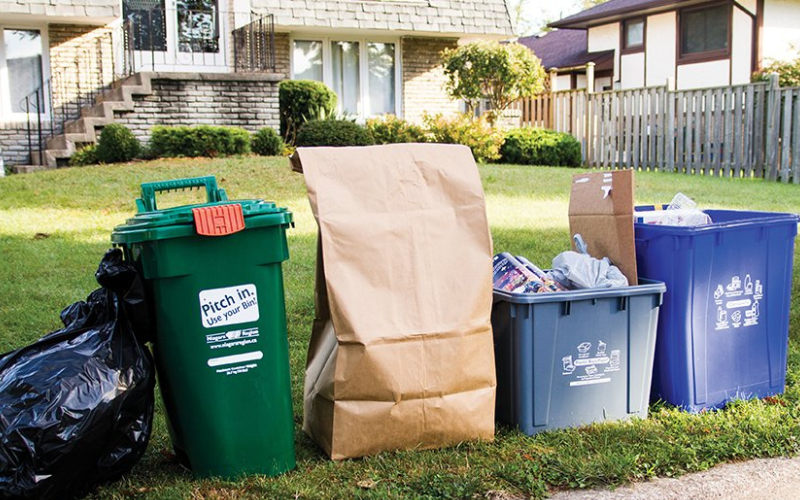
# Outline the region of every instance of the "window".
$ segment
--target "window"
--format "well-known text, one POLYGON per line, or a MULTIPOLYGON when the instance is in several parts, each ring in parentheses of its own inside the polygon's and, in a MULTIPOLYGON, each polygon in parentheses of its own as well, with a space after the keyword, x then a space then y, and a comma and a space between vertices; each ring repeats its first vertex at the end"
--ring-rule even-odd
POLYGON ((331 45, 332 61, 332 88, 336 93, 339 99, 339 107, 344 113, 352 115, 359 113, 359 109, 361 90, 360 82, 359 47, 359 42, 333 41, 331 45))
POLYGON ((393 42, 364 39, 329 39, 307 40, 297 39, 293 41, 292 56, 292 79, 310 79, 322 81, 331 87, 338 95, 339 110, 346 114, 364 118, 389 113, 399 114, 396 90, 398 86, 397 45, 393 42))
POLYGON ((43 39, 42 32, 37 29, 26 29, 6 28, 0 31, 0 73, 3 77, 0 81, 0 109, 4 118, 15 118, 29 111, 35 113, 38 105, 41 114, 46 114, 47 100, 43 90, 44 81, 43 60, 43 39), (37 105, 37 90, 39 90, 39 97, 37 105))
POLYGON ((727 3, 709 7, 680 10, 679 23, 680 27, 679 52, 679 62, 694 62, 728 58, 729 54, 730 16, 730 7, 727 3))
POLYGON ((622 24, 623 29, 622 40, 622 53, 640 52, 644 50, 645 36, 645 20, 641 18, 639 19, 625 20, 622 24))
POLYGON ((295 40, 293 50, 293 57, 294 79, 303 79, 323 81, 322 55, 322 43, 319 41, 305 41, 295 40))

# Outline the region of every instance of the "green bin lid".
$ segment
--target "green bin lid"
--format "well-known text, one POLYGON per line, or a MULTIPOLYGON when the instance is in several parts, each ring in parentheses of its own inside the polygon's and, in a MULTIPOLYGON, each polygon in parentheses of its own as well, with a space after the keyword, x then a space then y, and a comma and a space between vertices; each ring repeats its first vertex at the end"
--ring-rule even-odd
MULTIPOLYGON (((215 215, 231 212, 238 217, 237 211, 241 211, 245 230, 260 227, 279 225, 291 225, 293 216, 287 208, 276 207, 275 203, 258 200, 228 200, 225 191, 217 187, 216 180, 213 176, 202 177, 141 184, 142 197, 136 200, 139 213, 128 219, 125 224, 116 227, 111 236, 112 244, 128 244, 148 241, 199 235, 203 234, 198 231, 195 215, 195 209, 213 210, 215 215), (159 210, 156 203, 155 192, 189 189, 206 187, 208 203, 188 205, 159 210), (229 206, 238 206, 227 211, 229 206), (222 207, 215 211, 213 207, 222 207)), ((220 236, 220 234, 212 234, 215 228, 209 227, 210 236, 220 236)))

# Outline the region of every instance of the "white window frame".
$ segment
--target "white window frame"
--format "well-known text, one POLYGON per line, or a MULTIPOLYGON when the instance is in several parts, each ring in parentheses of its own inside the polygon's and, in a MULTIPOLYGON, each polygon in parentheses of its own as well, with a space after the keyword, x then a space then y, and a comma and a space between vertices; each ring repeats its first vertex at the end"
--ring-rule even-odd
POLYGON ((376 36, 366 36, 362 35, 352 36, 341 34, 324 34, 309 32, 301 33, 292 33, 290 37, 290 71, 291 79, 295 79, 294 62, 294 41, 319 41, 323 46, 322 55, 323 82, 331 88, 333 84, 332 53, 331 42, 357 42, 359 46, 359 64, 360 102, 357 114, 358 120, 362 121, 370 117, 365 115, 364 110, 369 108, 369 81, 367 43, 390 43, 395 45, 395 104, 394 114, 402 118, 402 52, 401 41, 399 37, 376 36))
MULTIPOLYGON (((0 23, 0 123, 21 123, 27 121, 28 115, 23 112, 12 112, 14 104, 10 102, 9 87, 9 77, 6 59, 4 38, 6 29, 27 30, 39 30, 42 47, 42 84, 50 80, 49 33, 47 25, 25 24, 6 24, 0 23)), ((49 119, 49 100, 45 94, 44 108, 40 114, 42 121, 49 119)), ((35 113, 30 118, 37 117, 35 113)))

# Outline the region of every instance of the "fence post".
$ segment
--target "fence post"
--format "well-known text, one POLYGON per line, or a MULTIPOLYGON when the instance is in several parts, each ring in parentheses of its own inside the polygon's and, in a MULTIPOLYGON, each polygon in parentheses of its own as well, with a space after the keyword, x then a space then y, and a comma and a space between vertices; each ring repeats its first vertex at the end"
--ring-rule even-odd
POLYGON ((585 122, 584 145, 585 143, 585 163, 590 166, 594 164, 594 129, 593 131, 594 119, 592 101, 595 88, 595 62, 588 62, 586 65, 586 72, 587 84, 584 114, 583 118, 585 122))
POLYGON ((766 177, 770 180, 776 180, 778 172, 778 149, 781 109, 781 95, 778 83, 778 75, 774 73, 769 75, 769 80, 767 88, 766 97, 767 104, 766 115, 767 126, 765 139, 766 145, 765 165, 766 177))
POLYGON ((556 91, 557 75, 557 68, 550 68, 550 104, 548 120, 549 120, 549 125, 545 128, 550 128, 555 130, 555 123, 556 101, 554 92, 556 91))

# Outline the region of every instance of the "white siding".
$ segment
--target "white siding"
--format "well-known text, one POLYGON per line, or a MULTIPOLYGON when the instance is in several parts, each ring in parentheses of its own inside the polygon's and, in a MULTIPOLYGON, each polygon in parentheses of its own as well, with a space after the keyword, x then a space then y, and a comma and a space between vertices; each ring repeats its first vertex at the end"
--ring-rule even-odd
POLYGON ((686 64, 678 66, 677 89, 685 89, 711 87, 728 85, 730 68, 730 59, 692 64, 686 64))
POLYGON ((556 77, 555 88, 551 89, 554 91, 569 90, 571 89, 571 76, 567 74, 568 75, 559 75, 556 77))
POLYGON ((619 80, 619 72, 618 59, 620 35, 619 30, 619 23, 612 23, 595 27, 589 29, 587 37, 587 47, 589 52, 593 52, 609 50, 615 50, 614 61, 614 81, 619 80))
POLYGON ((675 79, 677 15, 675 11, 661 14, 649 16, 647 20, 646 55, 646 86, 656 86, 665 85, 668 79, 675 79))
POLYGON ((762 57, 765 64, 772 60, 791 60, 800 56, 800 0, 765 0, 763 26, 762 57))
POLYGON ((608 90, 612 90, 613 88, 611 77, 604 77, 600 78, 595 78, 595 91, 597 92, 604 91, 604 88, 608 87, 608 90))
POLYGON ((621 89, 640 88, 644 86, 645 55, 643 51, 638 53, 621 55, 621 89))
POLYGON ((742 84, 750 81, 752 62, 752 29, 753 23, 752 18, 734 6, 733 11, 731 61, 732 66, 731 71, 731 79, 730 84, 742 84))
POLYGON ((576 78, 576 89, 586 89, 587 85, 587 79, 585 74, 578 74, 576 78))

